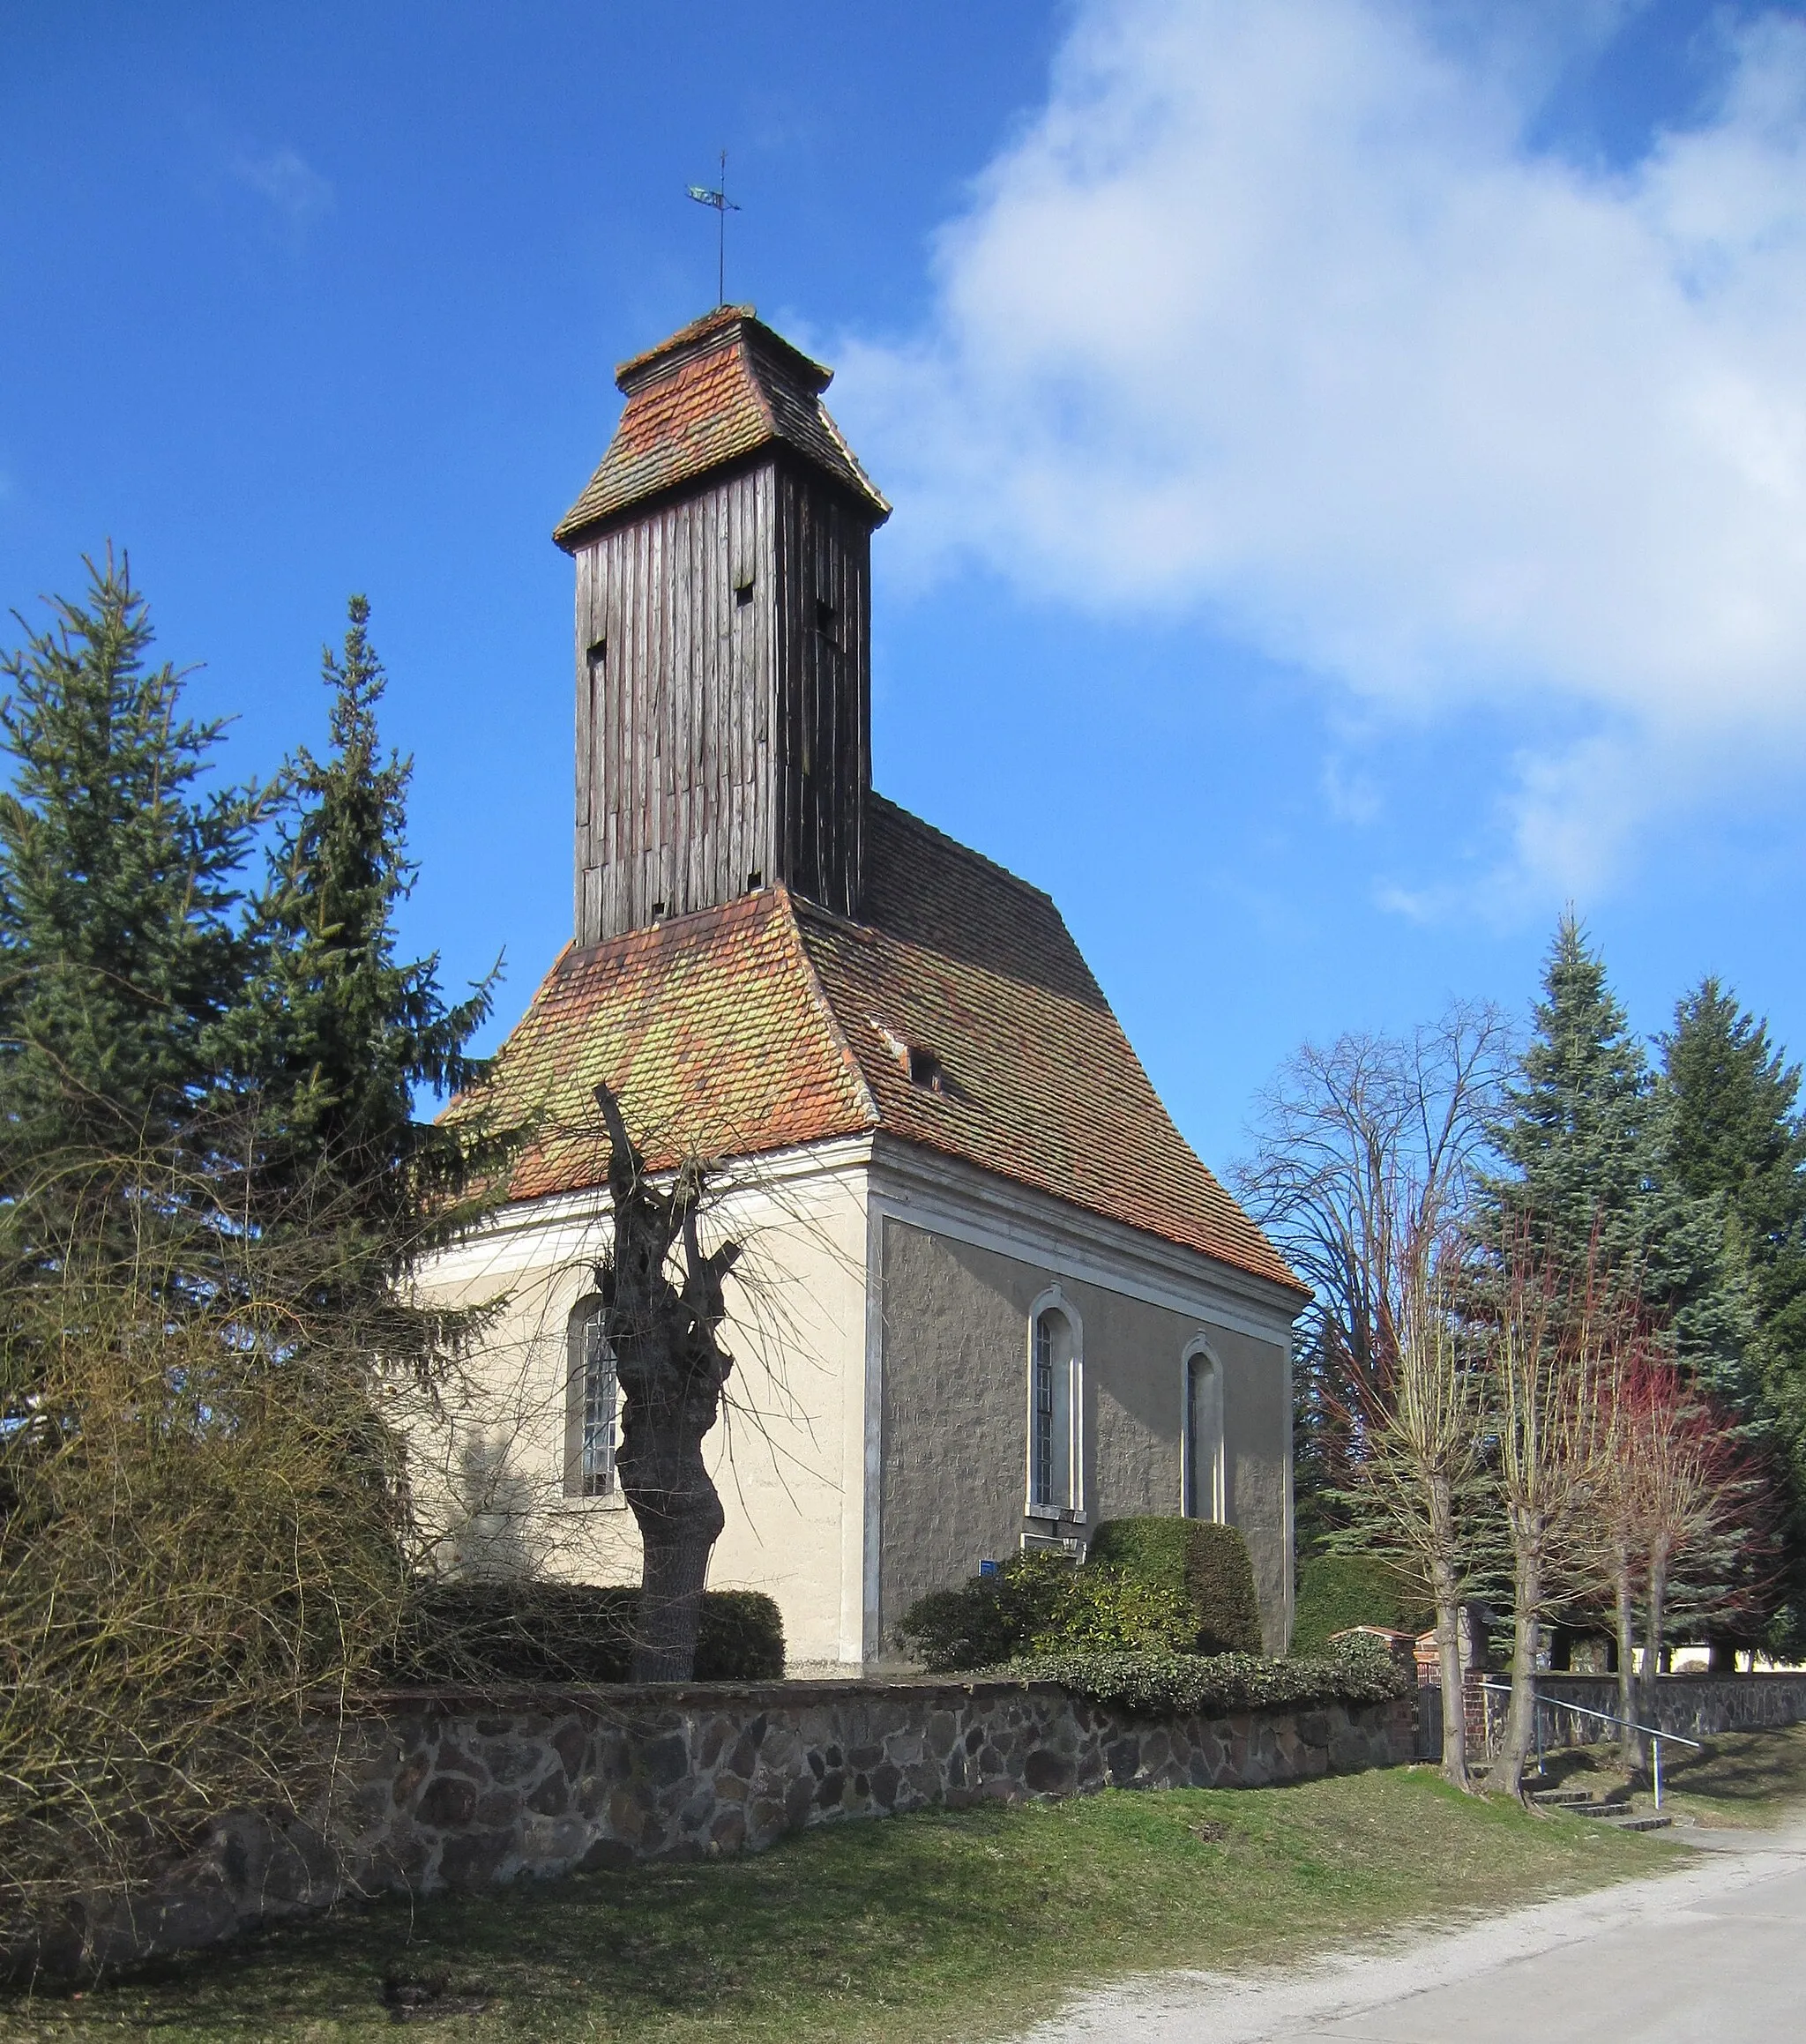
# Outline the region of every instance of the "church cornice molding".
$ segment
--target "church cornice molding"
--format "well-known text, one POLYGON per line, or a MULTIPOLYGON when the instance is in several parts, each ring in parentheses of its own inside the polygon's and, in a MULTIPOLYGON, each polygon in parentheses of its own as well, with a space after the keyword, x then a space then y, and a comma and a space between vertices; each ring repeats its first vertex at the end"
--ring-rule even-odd
POLYGON ((1213 1257, 1127 1226, 940 1153, 880 1133, 874 1141, 869 1204, 893 1219, 1011 1257, 1060 1276, 1120 1293, 1258 1339, 1289 1345, 1293 1325, 1306 1302, 1295 1293, 1213 1257))

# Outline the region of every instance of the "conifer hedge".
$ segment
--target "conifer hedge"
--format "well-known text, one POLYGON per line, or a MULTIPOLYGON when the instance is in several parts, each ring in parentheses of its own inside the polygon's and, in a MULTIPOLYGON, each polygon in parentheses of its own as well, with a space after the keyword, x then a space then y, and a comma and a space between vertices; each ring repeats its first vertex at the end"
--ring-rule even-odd
POLYGON ((990 1673, 1056 1683, 1075 1695, 1147 1714, 1222 1715, 1251 1709, 1298 1709, 1337 1703, 1362 1705, 1406 1695, 1412 1679, 1377 1639, 1356 1636, 1318 1655, 1275 1660, 1242 1653, 1216 1654, 1072 1652, 1022 1658, 990 1673))
POLYGON ((1196 1637, 1190 1650, 1201 1654, 1261 1654, 1263 1640, 1250 1558, 1242 1533, 1232 1526, 1182 1518, 1143 1517, 1101 1523, 1090 1545, 1090 1565, 1114 1570, 1123 1577, 1182 1596, 1196 1618, 1196 1637))

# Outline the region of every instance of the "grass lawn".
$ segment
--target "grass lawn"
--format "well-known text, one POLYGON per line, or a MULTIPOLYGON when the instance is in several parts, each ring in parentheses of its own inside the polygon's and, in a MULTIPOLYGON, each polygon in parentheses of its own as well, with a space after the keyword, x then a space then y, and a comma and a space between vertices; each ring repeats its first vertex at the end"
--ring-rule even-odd
POLYGON ((1427 1769, 1377 1772, 1257 1791, 1114 1792, 1063 1804, 923 1814, 810 1831, 757 1857, 705 1865, 650 1867, 420 1903, 385 1902, 160 1966, 154 1974, 70 1996, 0 2001, 0 2033, 10 2038, 213 2040, 365 2038, 396 2018, 400 1996, 424 2002, 409 2026, 423 2039, 633 2040, 682 2044, 693 2040, 973 2039, 1007 2034, 1056 2004, 1066 1988, 1156 1966, 1236 1967, 1283 1958, 1400 1924, 1470 1913, 1660 1869, 1677 1849, 1669 1843, 1451 1794, 1427 1769))
MULTIPOLYGON (((1801 1799, 1806 1799, 1806 1725, 1755 1734, 1720 1734, 1705 1742, 1702 1754, 1665 1745, 1663 1754, 1663 1811, 1680 1823, 1692 1822, 1719 1829, 1762 1828, 1800 1814, 1801 1799)), ((1616 1748, 1605 1746, 1551 1757, 1549 1776, 1564 1787, 1586 1787, 1601 1794, 1620 1792, 1627 1786, 1627 1776, 1616 1764, 1616 1748)), ((1639 1789, 1631 1799, 1639 1810, 1653 1807, 1647 1789, 1639 1789)))

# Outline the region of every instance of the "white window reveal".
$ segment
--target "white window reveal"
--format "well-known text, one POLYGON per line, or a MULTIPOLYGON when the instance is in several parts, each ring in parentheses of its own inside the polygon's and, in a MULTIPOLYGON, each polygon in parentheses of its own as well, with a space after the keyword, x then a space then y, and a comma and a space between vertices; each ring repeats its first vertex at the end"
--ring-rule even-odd
POLYGON ((565 1495, 571 1496, 613 1497, 616 1488, 616 1457, 618 1442, 619 1391, 614 1354, 603 1334, 603 1305, 599 1298, 582 1301, 568 1322, 569 1373, 567 1381, 565 1495))
POLYGON ((1078 1511, 1081 1505, 1080 1371, 1077 1322, 1063 1302, 1038 1305, 1032 1320, 1029 1366, 1029 1452, 1028 1515, 1052 1518, 1078 1511))
POLYGON ((1224 1517, 1224 1466, 1223 1383, 1221 1366, 1199 1338, 1188 1346, 1182 1361, 1183 1392, 1183 1512, 1189 1518, 1221 1522, 1224 1517))

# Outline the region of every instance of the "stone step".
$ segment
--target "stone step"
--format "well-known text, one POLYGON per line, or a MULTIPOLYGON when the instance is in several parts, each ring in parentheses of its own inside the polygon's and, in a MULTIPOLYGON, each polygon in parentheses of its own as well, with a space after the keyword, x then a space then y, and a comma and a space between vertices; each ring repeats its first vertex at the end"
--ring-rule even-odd
POLYGON ((1631 1831, 1650 1831, 1672 1826, 1673 1819, 1667 1814, 1646 1814, 1624 1816, 1613 1822, 1612 1828, 1631 1831))
POLYGON ((1549 1789, 1531 1791, 1529 1801, 1535 1804, 1545 1807, 1563 1808, 1588 1803, 1593 1800, 1591 1792, 1584 1789, 1549 1789))

